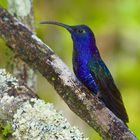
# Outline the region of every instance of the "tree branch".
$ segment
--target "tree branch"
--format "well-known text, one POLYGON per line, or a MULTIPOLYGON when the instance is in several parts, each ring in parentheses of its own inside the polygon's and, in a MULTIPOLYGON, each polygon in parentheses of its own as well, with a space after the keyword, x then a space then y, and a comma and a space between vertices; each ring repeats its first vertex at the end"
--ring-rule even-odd
POLYGON ((28 140, 26 139, 35 140, 46 140, 46 139, 50 140, 67 139, 71 140, 75 139, 82 140, 89 140, 86 138, 84 138, 83 133, 80 132, 76 127, 72 127, 69 123, 66 118, 63 117, 62 113, 58 112, 54 109, 53 105, 49 103, 45 104, 45 102, 37 98, 31 89, 30 89, 25 85, 17 81, 17 79, 13 77, 2 69, 0 69, 0 125, 3 129, 3 134, 7 136, 9 134, 12 134, 12 136, 10 135, 10 140, 12 139, 21 140, 28 140))
POLYGON ((46 45, 38 38, 24 25, 11 16, 9 13, 2 8, 0 8, 0 34, 5 40, 10 48, 23 60, 29 65, 35 68, 52 84, 59 95, 60 95, 70 108, 75 113, 92 127, 105 139, 122 140, 136 140, 136 138, 130 130, 125 126, 123 122, 119 119, 107 108, 97 99, 93 95, 89 90, 80 83, 74 75, 56 54, 46 45))

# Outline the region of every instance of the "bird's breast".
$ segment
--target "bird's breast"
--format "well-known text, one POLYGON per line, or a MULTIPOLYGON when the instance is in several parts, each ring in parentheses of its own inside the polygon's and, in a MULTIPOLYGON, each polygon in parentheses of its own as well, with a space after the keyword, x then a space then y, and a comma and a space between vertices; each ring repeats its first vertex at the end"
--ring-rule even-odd
POLYGON ((92 91, 95 93, 99 92, 98 91, 98 87, 93 76, 91 75, 90 70, 88 66, 88 60, 83 58, 82 60, 80 57, 76 58, 78 57, 73 57, 73 69, 76 76, 82 83, 92 91))

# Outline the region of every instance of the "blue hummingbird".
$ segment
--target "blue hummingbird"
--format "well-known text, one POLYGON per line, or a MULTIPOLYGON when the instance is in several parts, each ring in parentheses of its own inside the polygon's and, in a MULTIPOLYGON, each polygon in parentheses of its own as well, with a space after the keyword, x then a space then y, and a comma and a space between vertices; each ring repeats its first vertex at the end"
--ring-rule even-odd
POLYGON ((73 65, 73 69, 76 76, 87 88, 105 104, 112 112, 126 124, 128 121, 128 116, 125 108, 123 102, 120 92, 116 86, 111 74, 101 57, 98 49, 96 45, 96 41, 94 35, 92 31, 88 26, 84 25, 82 25, 70 26, 62 23, 56 22, 44 21, 46 22, 41 22, 41 24, 52 24, 57 25, 63 27, 69 31, 71 35, 73 42, 73 59, 72 57, 73 65))

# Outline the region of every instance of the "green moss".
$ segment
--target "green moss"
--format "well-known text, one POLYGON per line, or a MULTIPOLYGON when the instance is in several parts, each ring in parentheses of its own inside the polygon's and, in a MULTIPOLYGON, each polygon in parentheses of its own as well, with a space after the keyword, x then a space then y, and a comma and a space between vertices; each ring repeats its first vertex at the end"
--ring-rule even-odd
POLYGON ((56 80, 55 79, 55 77, 52 77, 52 81, 56 80))
POLYGON ((8 136, 12 134, 13 132, 12 125, 9 123, 7 123, 5 127, 3 129, 2 134, 7 137, 8 136))

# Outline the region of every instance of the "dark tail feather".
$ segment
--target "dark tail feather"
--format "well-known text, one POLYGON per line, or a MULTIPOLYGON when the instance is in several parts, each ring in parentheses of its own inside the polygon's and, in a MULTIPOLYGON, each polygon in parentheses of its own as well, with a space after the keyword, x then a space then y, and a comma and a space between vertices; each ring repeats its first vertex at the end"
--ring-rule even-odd
POLYGON ((102 99, 105 104, 116 116, 122 120, 125 124, 129 122, 128 116, 125 108, 123 102, 121 95, 119 91, 115 85, 114 82, 110 82, 108 85, 108 86, 109 87, 104 86, 104 88, 106 87, 106 89, 103 90, 105 91, 101 91, 104 93, 101 93, 102 97, 102 99))

